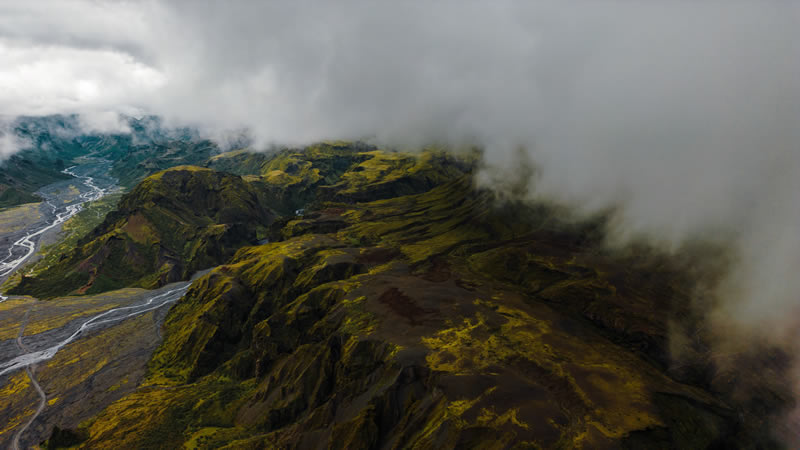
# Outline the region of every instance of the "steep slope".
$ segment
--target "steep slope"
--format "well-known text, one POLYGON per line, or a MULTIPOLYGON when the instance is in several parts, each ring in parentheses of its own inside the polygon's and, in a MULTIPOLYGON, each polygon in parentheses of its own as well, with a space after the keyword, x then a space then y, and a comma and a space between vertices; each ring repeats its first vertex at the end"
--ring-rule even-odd
MULTIPOLYGON (((397 183, 392 170, 378 170, 376 178, 359 178, 365 170, 345 171, 333 188, 319 186, 316 192, 345 202, 326 204, 300 218, 283 222, 282 241, 240 249, 229 263, 202 277, 170 312, 164 327, 164 341, 152 358, 146 383, 136 391, 116 402, 70 437, 80 437, 82 447, 288 448, 720 448, 773 445, 764 430, 767 418, 745 413, 702 377, 678 377, 668 371, 668 324, 689 314, 688 292, 693 288, 692 276, 680 263, 643 247, 629 253, 605 250, 602 220, 578 224, 559 221, 557 211, 547 206, 497 205, 491 193, 473 190, 470 176, 449 174, 428 191, 423 183, 397 183), (389 184, 392 188, 374 190, 381 200, 356 203, 369 197, 372 188, 389 184)), ((373 154, 375 167, 397 155, 373 154)), ((416 163, 396 165, 406 171, 416 163)))
POLYGON ((261 165, 261 175, 255 181, 259 183, 264 194, 264 201, 275 206, 276 210, 287 215, 293 214, 296 209, 304 208, 317 199, 318 188, 339 182, 341 176, 356 164, 370 158, 360 152, 375 149, 361 144, 337 143, 324 143, 301 149, 285 149, 277 153, 267 161, 261 165))
POLYGON ((285 149, 260 165, 262 175, 257 179, 264 193, 264 200, 283 213, 290 215, 297 209, 314 206, 321 201, 337 201, 349 203, 374 200, 427 191, 433 187, 471 170, 470 165, 459 158, 452 157, 443 152, 425 151, 417 155, 381 150, 363 143, 330 142, 299 149, 285 149))
POLYGON ((260 175, 262 171, 262 167, 271 157, 265 153, 254 153, 243 149, 221 153, 210 158, 205 162, 204 166, 214 170, 232 173, 238 175, 260 175))
POLYGON ((38 189, 51 183, 71 177, 60 172, 65 168, 63 161, 53 161, 36 158, 36 153, 31 151, 12 156, 0 164, 0 209, 25 203, 42 201, 35 193, 38 189))
POLYGON ((469 165, 460 159, 456 159, 443 152, 427 151, 417 155, 377 151, 359 152, 363 159, 342 175, 339 181, 329 186, 322 186, 317 193, 318 200, 352 203, 370 201, 423 192, 462 174, 470 169, 469 165))
POLYGON ((12 292, 25 293, 44 298, 71 293, 94 293, 125 286, 154 287, 188 277, 194 271, 226 261, 239 247, 259 240, 273 219, 273 213, 258 201, 258 197, 251 185, 237 176, 189 166, 180 166, 149 177, 121 199, 116 210, 107 216, 104 222, 80 240, 75 248, 61 257, 60 261, 32 277, 24 277, 12 292))

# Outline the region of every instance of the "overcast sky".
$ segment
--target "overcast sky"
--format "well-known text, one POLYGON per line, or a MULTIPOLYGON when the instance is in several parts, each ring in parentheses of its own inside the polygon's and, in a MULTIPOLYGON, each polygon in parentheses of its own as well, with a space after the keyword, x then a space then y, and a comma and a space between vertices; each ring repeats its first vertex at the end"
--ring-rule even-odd
MULTIPOLYGON (((391 145, 416 146, 431 142, 484 145, 488 165, 499 171, 515 170, 520 147, 543 169, 534 195, 554 198, 588 212, 616 204, 621 233, 642 233, 673 247, 701 233, 732 233, 740 260, 722 289, 735 316, 775 321, 800 305, 797 271, 800 259, 800 7, 795 1, 550 1, 271 2, 0 0, 0 116, 81 113, 87 129, 110 131, 123 127, 116 114, 155 113, 176 124, 197 126, 213 136, 223 136, 225 130, 248 128, 261 148, 270 143, 304 143, 322 139, 369 137, 391 145)), ((7 133, 0 141, 6 152, 19 146, 7 133)))

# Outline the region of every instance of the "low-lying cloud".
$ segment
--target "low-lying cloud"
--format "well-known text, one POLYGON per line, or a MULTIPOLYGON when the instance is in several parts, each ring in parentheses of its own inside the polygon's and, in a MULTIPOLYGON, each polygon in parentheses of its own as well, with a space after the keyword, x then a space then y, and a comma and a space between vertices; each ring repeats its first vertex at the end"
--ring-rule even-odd
POLYGON ((31 143, 26 139, 18 135, 15 131, 12 123, 0 121, 0 163, 10 156, 26 148, 30 147, 31 143))

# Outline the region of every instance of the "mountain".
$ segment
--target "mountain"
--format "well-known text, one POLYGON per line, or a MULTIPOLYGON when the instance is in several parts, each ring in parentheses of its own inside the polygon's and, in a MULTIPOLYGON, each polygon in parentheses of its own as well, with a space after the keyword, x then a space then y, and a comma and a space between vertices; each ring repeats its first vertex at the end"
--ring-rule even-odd
POLYGON ((262 167, 271 157, 266 153, 253 153, 245 149, 241 149, 217 154, 207 160, 204 166, 214 170, 232 173, 239 175, 260 175, 262 171, 262 167))
MULTIPOLYGON (((193 166, 179 166, 148 177, 120 200, 117 210, 108 215, 104 222, 81 240, 55 264, 21 280, 9 293, 47 298, 70 294, 96 293, 128 286, 151 288, 188 277, 195 271, 223 263, 239 248, 266 238, 270 227, 279 231, 280 227, 272 226, 278 212, 292 216, 295 210, 303 208, 319 197, 351 201, 363 200, 362 190, 375 198, 424 191, 454 175, 463 174, 468 166, 442 154, 424 153, 421 157, 371 150, 356 144, 321 144, 304 149, 285 150, 274 155, 259 168, 260 176, 241 176, 193 166)), ((214 166, 221 158, 211 158, 206 164, 214 166)))
MULTIPOLYGON (((604 244, 605 223, 601 217, 576 223, 555 206, 501 201, 491 192, 474 187, 471 163, 435 150, 411 155, 340 143, 326 143, 304 149, 287 149, 266 158, 237 153, 210 160, 207 165, 248 174, 243 177, 199 168, 175 168, 148 178, 120 201, 120 206, 63 265, 76 271, 91 263, 96 281, 86 291, 109 285, 101 276, 121 284, 156 285, 162 273, 184 276, 199 267, 185 250, 221 241, 210 231, 233 218, 253 229, 272 220, 271 209, 285 214, 270 224, 271 242, 253 246, 234 240, 241 247, 225 263, 198 279, 169 313, 163 328, 164 340, 151 359, 145 383, 75 430, 54 435, 51 444, 66 436, 80 447, 301 448, 752 448, 775 446, 766 430, 771 417, 732 393, 724 375, 701 362, 682 372, 670 368, 670 326, 692 320, 689 292, 696 288, 694 272, 679 259, 644 246, 610 251, 604 244), (111 267, 126 273, 142 260, 146 270, 128 278, 111 278, 111 267), (165 250, 171 258, 138 250, 142 242, 165 250), (173 233, 176 223, 189 227, 173 233), (288 211, 303 207, 300 217, 288 211)), ((55 272, 25 281, 27 292, 42 294, 72 280, 55 272)), ((208 266, 226 259, 222 252, 201 260, 208 266)), ((779 410, 780 399, 771 399, 770 410, 779 410)))
POLYGON ((136 136, 121 136, 116 139, 120 141, 113 146, 106 146, 110 151, 99 152, 98 156, 113 160, 111 174, 117 178, 123 187, 132 188, 147 176, 172 167, 183 165, 201 165, 210 157, 218 151, 217 146, 208 140, 195 140, 179 138, 171 138, 153 142, 135 143, 136 136))
POLYGON ((107 215, 103 223, 79 240, 75 248, 61 257, 60 261, 32 277, 24 277, 11 293, 26 293, 44 298, 67 294, 95 293, 126 286, 155 287, 174 281, 188 278, 194 271, 225 262, 239 246, 254 243, 263 237, 274 216, 271 210, 259 202, 258 195, 252 186, 237 176, 192 166, 179 166, 150 176, 121 198, 116 210, 107 215))
POLYGON ((287 149, 280 152, 261 165, 258 181, 265 193, 266 200, 275 205, 277 210, 287 213, 326 201, 356 202, 380 199, 422 192, 471 170, 470 164, 439 151, 427 150, 418 155, 387 151, 380 151, 375 147, 360 143, 348 143, 340 142, 320 144, 303 149, 287 149))
POLYGON ((44 186, 71 177, 60 172, 66 168, 63 160, 48 160, 40 157, 34 152, 24 152, 10 157, 0 165, 0 209, 21 204, 42 201, 34 192, 44 186))

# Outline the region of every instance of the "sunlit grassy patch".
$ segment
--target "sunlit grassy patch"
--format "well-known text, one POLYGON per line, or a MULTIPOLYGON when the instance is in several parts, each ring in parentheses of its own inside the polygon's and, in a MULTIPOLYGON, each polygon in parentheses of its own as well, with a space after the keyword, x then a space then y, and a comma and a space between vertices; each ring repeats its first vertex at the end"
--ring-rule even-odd
POLYGON ((6 384, 0 385, 0 417, 4 418, 5 422, 0 421, 0 436, 20 425, 29 416, 34 413, 36 394, 25 371, 20 371, 7 378, 6 384))
POLYGON ((40 219, 41 219, 40 207, 41 203, 29 203, 14 207, 4 209, 0 209, 0 233, 13 233, 21 230, 40 219))

